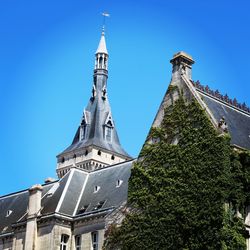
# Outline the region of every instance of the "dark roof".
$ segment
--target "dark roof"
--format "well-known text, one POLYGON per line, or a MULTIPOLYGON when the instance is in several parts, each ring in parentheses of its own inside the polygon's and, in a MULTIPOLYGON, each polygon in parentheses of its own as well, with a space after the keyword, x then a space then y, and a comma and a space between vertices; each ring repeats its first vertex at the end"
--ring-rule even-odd
MULTIPOLYGON (((20 222, 24 220, 25 220, 26 216, 27 209, 28 207, 29 193, 28 189, 23 191, 12 194, 0 197, 0 234, 6 233, 11 231, 11 225, 14 223, 20 222), (11 211, 11 215, 7 216, 7 211, 11 211)), ((47 184, 43 186, 42 196, 43 195, 53 186, 53 183, 49 184, 47 184)))
MULTIPOLYGON (((72 217, 85 216, 89 216, 90 214, 100 212, 106 209, 113 209, 127 200, 128 184, 128 180, 130 176, 131 167, 133 161, 127 161, 88 173, 80 169, 73 168, 61 179, 52 183, 43 185, 42 200, 41 204, 43 208, 41 212, 42 216, 57 213, 66 215, 72 217), (118 187, 116 187, 118 179, 122 184, 118 187), (96 188, 98 191, 94 192, 96 188), (86 208, 84 212, 84 207, 86 208)), ((28 205, 29 193, 28 189, 20 192, 0 197, 0 234, 7 233, 12 231, 11 226, 14 223, 20 222, 25 220, 28 205), (8 210, 13 211, 8 218, 6 215, 8 210)))
POLYGON ((250 149, 250 114, 231 105, 227 103, 196 88, 197 92, 201 95, 203 100, 219 124, 220 119, 224 117, 225 121, 228 126, 228 130, 231 136, 231 143, 241 148, 250 149))
POLYGON ((97 95, 94 99, 91 98, 87 107, 85 111, 86 118, 84 114, 82 119, 88 120, 88 124, 87 135, 82 141, 79 141, 80 126, 79 126, 75 135, 72 143, 67 149, 62 152, 64 153, 69 152, 76 149, 83 148, 93 145, 119 154, 127 157, 132 158, 128 154, 122 147, 120 143, 116 129, 115 124, 113 124, 112 133, 113 133, 112 142, 108 142, 108 141, 104 139, 104 126, 108 116, 112 118, 111 110, 109 102, 107 96, 104 100, 101 95, 97 95))

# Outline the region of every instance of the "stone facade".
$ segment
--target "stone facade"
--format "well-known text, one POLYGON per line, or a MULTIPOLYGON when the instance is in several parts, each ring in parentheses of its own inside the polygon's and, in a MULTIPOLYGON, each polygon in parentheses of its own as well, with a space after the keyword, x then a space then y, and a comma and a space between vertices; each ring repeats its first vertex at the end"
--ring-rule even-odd
POLYGON ((86 171, 91 171, 102 168, 107 166, 116 164, 122 162, 126 160, 125 158, 107 150, 98 148, 96 147, 90 146, 86 148, 82 148, 73 154, 71 153, 65 154, 63 157, 63 161, 59 158, 57 165, 57 173, 59 178, 60 178, 66 174, 72 167, 77 167, 86 171))

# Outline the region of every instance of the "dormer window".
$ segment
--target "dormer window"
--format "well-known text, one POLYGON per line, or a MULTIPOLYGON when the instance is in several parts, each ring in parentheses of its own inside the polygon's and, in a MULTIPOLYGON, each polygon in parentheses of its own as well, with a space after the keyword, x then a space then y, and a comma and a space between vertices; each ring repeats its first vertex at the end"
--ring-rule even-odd
MULTIPOLYGON (((88 129, 89 119, 90 121, 89 117, 90 119, 89 115, 90 116, 88 111, 84 110, 82 118, 80 125, 79 137, 79 141, 83 140, 87 138, 88 129)), ((94 91, 95 93, 95 85, 93 85, 93 97, 95 96, 94 91)))
POLYGON ((105 202, 106 201, 100 201, 93 209, 93 210, 97 210, 102 208, 105 202))
POLYGON ((79 209, 78 214, 82 214, 85 213, 89 205, 85 205, 79 209))
POLYGON ((10 210, 7 210, 6 217, 9 217, 12 213, 14 211, 10 210))
POLYGON ((81 125, 80 129, 80 133, 79 137, 80 141, 86 139, 87 129, 87 125, 85 124, 83 125, 81 125))
POLYGON ((120 187, 122 185, 123 181, 124 180, 118 179, 116 182, 116 187, 120 187))
POLYGON ((57 183, 54 184, 49 190, 47 194, 47 198, 48 197, 54 196, 53 195, 56 191, 60 185, 58 181, 57 183))
POLYGON ((94 189, 94 193, 96 193, 100 190, 100 186, 95 186, 94 189))
POLYGON ((113 134, 114 123, 112 119, 111 113, 109 113, 107 117, 105 122, 104 133, 105 140, 109 142, 112 142, 112 138, 113 134))
POLYGON ((113 141, 112 140, 112 128, 108 126, 106 126, 105 133, 105 139, 109 142, 113 141))

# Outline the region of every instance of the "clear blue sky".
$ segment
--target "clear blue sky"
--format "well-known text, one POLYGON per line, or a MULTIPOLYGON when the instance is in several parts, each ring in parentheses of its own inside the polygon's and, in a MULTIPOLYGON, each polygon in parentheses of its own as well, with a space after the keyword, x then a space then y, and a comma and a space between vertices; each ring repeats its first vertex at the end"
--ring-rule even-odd
POLYGON ((0 139, 1 144, 0 157, 0 195, 27 188, 36 183, 42 183, 47 176, 55 177, 56 155, 66 148, 71 142, 91 93, 94 56, 100 37, 102 21, 101 12, 108 11, 111 16, 107 21, 106 40, 110 56, 109 69, 108 92, 114 118, 122 145, 132 156, 136 157, 144 141, 171 78, 171 66, 169 62, 173 54, 181 50, 191 54, 196 62, 193 68, 193 79, 209 85, 213 90, 217 89, 250 105, 250 88, 248 75, 250 67, 250 28, 249 1, 239 0, 202 1, 186 0, 173 1, 161 0, 128 0, 124 1, 110 0, 21 0, 0 1, 0 104, 1 108, 0 139))

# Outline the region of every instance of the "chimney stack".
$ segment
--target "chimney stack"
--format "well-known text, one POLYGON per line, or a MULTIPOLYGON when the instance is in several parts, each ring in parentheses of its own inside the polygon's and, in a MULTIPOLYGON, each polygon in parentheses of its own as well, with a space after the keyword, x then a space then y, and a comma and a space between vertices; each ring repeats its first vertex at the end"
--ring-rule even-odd
POLYGON ((173 66, 172 71, 172 82, 177 81, 175 80, 180 80, 181 76, 182 75, 186 75, 187 78, 191 80, 192 78, 192 64, 194 64, 194 61, 191 56, 186 53, 182 51, 177 53, 176 53, 170 61, 170 64, 171 62, 173 66))
POLYGON ((25 241, 25 245, 24 249, 27 250, 34 250, 36 249, 37 229, 37 218, 40 214, 41 207, 42 187, 40 184, 39 184, 32 186, 29 190, 29 198, 28 211, 26 229, 25 241))

